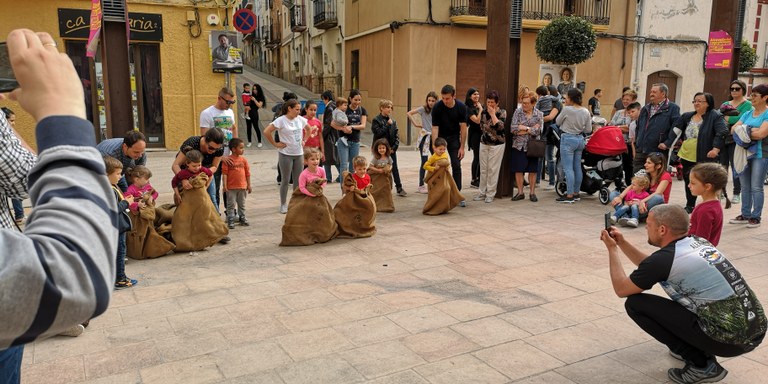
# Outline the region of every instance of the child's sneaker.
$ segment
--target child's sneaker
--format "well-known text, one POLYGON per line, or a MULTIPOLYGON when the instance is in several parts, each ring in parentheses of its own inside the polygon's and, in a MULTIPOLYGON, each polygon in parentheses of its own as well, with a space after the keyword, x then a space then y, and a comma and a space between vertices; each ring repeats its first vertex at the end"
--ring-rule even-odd
POLYGON ((71 327, 59 334, 61 336, 75 337, 79 336, 84 332, 85 328, 82 324, 78 324, 75 326, 71 327))
POLYGON ((638 223, 638 219, 634 218, 629 218, 626 222, 626 226, 634 228, 637 228, 639 224, 638 223))
POLYGON ((427 194, 428 192, 427 186, 425 185, 420 185, 417 192, 421 194, 427 194))
POLYGON ((243 226, 248 226, 250 225, 248 221, 245 217, 241 217, 239 221, 240 225, 243 226))
POLYGON ((405 197, 407 196, 407 192, 402 188, 398 188, 400 189, 397 189, 397 195, 401 197, 405 197))
POLYGON ((462 200, 459 202, 459 206, 462 207, 466 207, 466 201, 464 200, 462 200))
POLYGON ((138 283, 136 279, 130 279, 126 277, 126 278, 119 279, 115 284, 115 290, 119 290, 132 287, 138 283))
POLYGON ((618 219, 618 225, 623 227, 628 225, 629 218, 625 217, 622 217, 618 219))
POLYGON ((610 224, 615 225, 617 224, 617 217, 615 215, 611 215, 610 218, 610 224))

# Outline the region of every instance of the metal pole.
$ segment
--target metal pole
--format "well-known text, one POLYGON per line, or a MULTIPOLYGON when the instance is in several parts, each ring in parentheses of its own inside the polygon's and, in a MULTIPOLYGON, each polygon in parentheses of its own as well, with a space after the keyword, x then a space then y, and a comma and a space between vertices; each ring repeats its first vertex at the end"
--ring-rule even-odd
MULTIPOLYGON (((406 117, 407 125, 407 145, 410 146, 412 142, 412 124, 410 119, 406 117)), ((408 88, 407 91, 407 111, 410 111, 412 108, 412 88, 408 88)))

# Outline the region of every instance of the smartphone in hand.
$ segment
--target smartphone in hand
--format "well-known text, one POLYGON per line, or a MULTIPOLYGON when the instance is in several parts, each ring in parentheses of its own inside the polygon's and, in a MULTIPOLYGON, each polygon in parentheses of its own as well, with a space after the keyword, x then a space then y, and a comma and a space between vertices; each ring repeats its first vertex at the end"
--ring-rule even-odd
POLYGON ((7 46, 5 42, 0 42, 0 93, 4 93, 12 91, 20 86, 18 82, 17 82, 11 66, 7 46))
POLYGON ((604 227, 607 232, 608 230, 609 236, 610 234, 612 238, 611 230, 610 232, 611 226, 611 222, 610 220, 611 214, 610 212, 606 212, 604 215, 604 227))

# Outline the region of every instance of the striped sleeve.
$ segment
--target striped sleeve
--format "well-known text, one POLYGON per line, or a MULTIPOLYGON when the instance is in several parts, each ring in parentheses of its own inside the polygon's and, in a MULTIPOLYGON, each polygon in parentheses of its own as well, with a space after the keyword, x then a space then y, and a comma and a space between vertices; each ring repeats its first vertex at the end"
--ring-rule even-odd
POLYGON ((36 133, 40 153, 37 164, 29 175, 30 196, 34 208, 23 233, 0 229, 0 308, 0 349, 56 334, 73 325, 83 322, 104 312, 107 308, 111 295, 115 272, 115 258, 117 245, 116 204, 109 185, 100 153, 96 150, 93 129, 88 121, 70 116, 53 116, 39 122, 36 133))

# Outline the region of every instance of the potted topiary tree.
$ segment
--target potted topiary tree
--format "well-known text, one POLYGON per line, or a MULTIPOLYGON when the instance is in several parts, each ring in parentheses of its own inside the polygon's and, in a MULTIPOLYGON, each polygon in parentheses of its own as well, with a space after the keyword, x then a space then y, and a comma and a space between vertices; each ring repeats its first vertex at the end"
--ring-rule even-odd
POLYGON ((592 57, 597 45, 597 37, 590 23, 585 19, 575 16, 561 16, 553 20, 537 34, 535 45, 537 56, 544 61, 564 65, 572 65, 581 63, 592 57))
POLYGON ((739 61, 739 72, 747 72, 756 65, 757 59, 756 51, 746 40, 742 40, 739 61))

